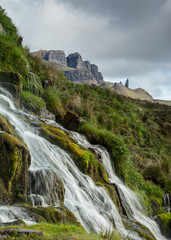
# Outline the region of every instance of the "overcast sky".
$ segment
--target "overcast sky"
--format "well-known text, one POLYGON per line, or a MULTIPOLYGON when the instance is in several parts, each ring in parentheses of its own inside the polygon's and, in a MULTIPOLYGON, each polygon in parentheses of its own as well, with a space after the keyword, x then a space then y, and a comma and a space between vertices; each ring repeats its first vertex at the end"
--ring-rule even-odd
POLYGON ((146 89, 154 98, 167 99, 171 100, 171 0, 0 0, 0 4, 4 7, 11 18, 18 28, 20 33, 24 38, 24 43, 33 51, 42 49, 51 50, 64 50, 67 54, 75 52, 79 52, 82 56, 84 60, 88 60, 98 65, 106 81, 120 81, 124 82, 129 77, 131 89, 139 87, 146 89))

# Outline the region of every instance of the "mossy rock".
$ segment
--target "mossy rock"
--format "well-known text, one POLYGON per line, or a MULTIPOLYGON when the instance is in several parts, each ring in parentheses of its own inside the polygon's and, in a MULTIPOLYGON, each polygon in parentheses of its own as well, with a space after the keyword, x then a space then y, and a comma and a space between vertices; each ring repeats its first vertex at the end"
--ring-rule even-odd
POLYGON ((20 97, 20 93, 22 89, 23 85, 23 80, 22 76, 18 73, 14 72, 0 72, 0 85, 8 90, 15 98, 19 98, 20 97))
MULTIPOLYGON (((138 222, 133 221, 129 219, 123 218, 123 221, 125 228, 129 230, 130 232, 130 233, 135 231, 135 232, 139 233, 137 234, 142 238, 140 239, 147 240, 156 240, 155 236, 153 235, 149 229, 140 223, 138 222)), ((129 233, 128 236, 129 238, 129 233)))
POLYGON ((35 114, 40 115, 41 111, 46 108, 46 104, 44 100, 33 94, 27 91, 22 91, 21 94, 21 100, 20 102, 22 107, 23 107, 29 111, 33 112, 35 114))
POLYGON ((42 122, 40 131, 42 136, 44 137, 53 144, 55 144, 59 146, 70 154, 73 159, 80 170, 84 173, 88 175, 93 178, 94 181, 104 181, 108 182, 108 177, 106 172, 101 162, 96 159, 94 154, 89 150, 81 146, 72 138, 66 133, 60 129, 56 127, 46 124, 42 122))
POLYGON ((4 117, 0 114, 0 131, 3 131, 12 135, 14 134, 14 131, 12 126, 10 122, 4 117))
POLYGON ((53 207, 40 207, 42 206, 35 207, 31 207, 25 204, 23 206, 28 212, 30 216, 34 218, 36 222, 40 222, 57 223, 62 223, 63 217, 63 213, 57 209, 53 207))
POLYGON ((69 129, 70 130, 72 130, 77 131, 78 129, 84 122, 77 114, 71 111, 67 111, 64 117, 63 124, 64 122, 65 127, 69 129))
POLYGON ((16 200, 18 194, 23 194, 21 195, 27 194, 27 188, 28 170, 30 163, 30 155, 27 147, 21 140, 16 137, 4 132, 1 132, 0 135, 0 166, 1 164, 0 173, 1 179, 4 185, 4 186, 10 197, 11 201, 15 201, 15 198, 16 200))
POLYGON ((161 230, 163 234, 164 235, 169 238, 171 238, 171 213, 161 213, 163 214, 159 214, 157 217, 157 219, 159 223, 161 230))

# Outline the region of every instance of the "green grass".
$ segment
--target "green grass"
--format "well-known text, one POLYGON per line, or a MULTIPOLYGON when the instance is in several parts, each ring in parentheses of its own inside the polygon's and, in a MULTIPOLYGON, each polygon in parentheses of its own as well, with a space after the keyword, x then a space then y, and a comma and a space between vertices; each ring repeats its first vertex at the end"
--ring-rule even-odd
POLYGON ((71 225, 57 224, 59 225, 45 223, 41 223, 41 224, 34 225, 29 227, 23 227, 26 229, 30 229, 39 231, 43 232, 44 236, 45 237, 25 236, 27 235, 21 236, 17 236, 15 233, 14 236, 8 237, 9 240, 40 240, 38 239, 47 240, 104 240, 102 239, 111 240, 124 240, 124 239, 119 233, 115 232, 114 232, 110 234, 105 234, 103 237, 101 234, 101 236, 94 234, 89 234, 81 227, 79 227, 75 225, 71 225))

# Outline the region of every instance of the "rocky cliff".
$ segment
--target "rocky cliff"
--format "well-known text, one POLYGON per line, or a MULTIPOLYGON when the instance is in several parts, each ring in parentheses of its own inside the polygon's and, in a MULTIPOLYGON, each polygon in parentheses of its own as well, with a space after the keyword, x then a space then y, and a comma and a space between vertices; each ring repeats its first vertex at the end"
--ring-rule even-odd
POLYGON ((96 85, 100 84, 103 80, 103 76, 101 72, 98 71, 98 66, 94 64, 92 64, 88 61, 83 61, 82 57, 78 52, 69 54, 66 58, 64 51, 58 50, 52 50, 48 51, 44 50, 42 50, 32 53, 33 56, 37 56, 42 59, 49 62, 58 64, 56 66, 58 70, 59 71, 63 71, 66 77, 67 77, 72 81, 78 84, 83 84, 96 85), (64 68, 64 66, 66 66, 69 68, 64 68))

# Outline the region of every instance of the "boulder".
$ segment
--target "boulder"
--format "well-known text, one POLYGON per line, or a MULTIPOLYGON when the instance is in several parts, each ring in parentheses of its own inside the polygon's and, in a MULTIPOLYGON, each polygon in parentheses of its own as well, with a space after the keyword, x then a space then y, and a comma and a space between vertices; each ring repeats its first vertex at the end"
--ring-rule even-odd
POLYGON ((78 115, 71 111, 67 111, 67 112, 64 117, 64 123, 66 127, 70 130, 77 131, 78 129, 84 122, 82 119, 80 119, 78 115))

